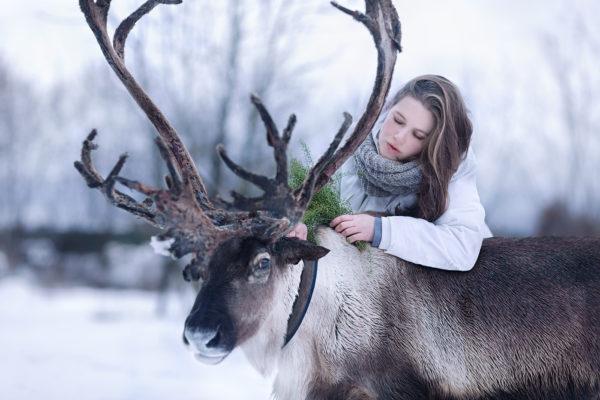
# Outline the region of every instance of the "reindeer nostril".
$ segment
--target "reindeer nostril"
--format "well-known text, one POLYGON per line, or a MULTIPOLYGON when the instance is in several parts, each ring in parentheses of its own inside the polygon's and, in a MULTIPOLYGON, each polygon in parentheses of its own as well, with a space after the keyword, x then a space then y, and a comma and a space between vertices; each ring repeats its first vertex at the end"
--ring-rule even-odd
POLYGON ((205 345, 209 348, 213 347, 218 347, 220 343, 221 338, 221 334, 219 329, 218 327, 215 336, 205 345))
POLYGON ((189 342, 185 334, 185 330, 183 334, 182 333, 182 338, 184 343, 186 346, 189 345, 189 342))
POLYGON ((219 324, 219 325, 211 329, 194 328, 186 327, 184 331, 184 335, 183 340, 185 344, 190 346, 193 351, 204 354, 221 353, 227 349, 232 350, 228 346, 229 341, 228 336, 227 325, 223 325, 219 324))

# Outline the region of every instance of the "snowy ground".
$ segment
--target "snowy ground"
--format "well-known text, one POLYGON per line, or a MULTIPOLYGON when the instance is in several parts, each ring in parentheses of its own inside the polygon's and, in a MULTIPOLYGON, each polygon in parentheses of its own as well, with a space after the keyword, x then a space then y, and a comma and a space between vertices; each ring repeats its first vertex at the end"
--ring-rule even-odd
POLYGON ((133 399, 138 400, 161 399, 194 400, 215 399, 269 399, 271 383, 257 375, 240 351, 235 351, 218 366, 208 366, 195 361, 182 344, 181 337, 187 299, 171 294, 167 315, 161 318, 156 315, 157 295, 152 293, 85 289, 41 289, 31 285, 21 278, 8 278, 0 281, 0 399, 12 400, 25 399, 65 400, 70 399, 133 399))

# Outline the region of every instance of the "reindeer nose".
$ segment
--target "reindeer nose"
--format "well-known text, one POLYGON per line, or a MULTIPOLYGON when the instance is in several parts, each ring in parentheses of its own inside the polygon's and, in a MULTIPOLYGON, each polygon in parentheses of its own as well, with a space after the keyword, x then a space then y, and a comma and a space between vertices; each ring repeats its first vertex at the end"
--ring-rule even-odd
POLYGON ((214 312, 201 312, 200 309, 192 313, 186 320, 183 334, 184 340, 188 342, 189 348, 197 360, 209 364, 215 364, 221 361, 232 351, 235 346, 235 330, 230 319, 220 313, 214 312))
POLYGON ((197 360, 209 364, 216 364, 222 361, 231 351, 232 347, 227 345, 226 335, 222 331, 219 325, 216 329, 200 329, 186 328, 184 331, 184 341, 187 341, 194 355, 197 360))
POLYGON ((219 347, 222 336, 220 332, 220 325, 216 329, 194 329, 186 328, 184 331, 184 342, 188 342, 185 344, 190 344, 198 350, 201 351, 206 350, 215 349, 219 347))
POLYGON ((194 355, 197 360, 211 364, 217 363, 224 359, 236 346, 236 330, 232 319, 225 306, 223 301, 215 300, 215 296, 209 290, 206 285, 199 294, 195 301, 192 309, 185 322, 183 335, 185 339, 189 344, 188 348, 194 355))

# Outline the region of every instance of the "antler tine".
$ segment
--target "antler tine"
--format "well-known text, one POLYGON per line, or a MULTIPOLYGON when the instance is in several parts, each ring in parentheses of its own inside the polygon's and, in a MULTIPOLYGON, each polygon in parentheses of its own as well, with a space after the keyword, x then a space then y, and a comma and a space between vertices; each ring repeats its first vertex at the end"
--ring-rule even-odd
POLYGON ((170 180, 167 181, 167 184, 172 192, 177 195, 180 194, 183 188, 183 184, 180 176, 178 171, 173 162, 171 155, 168 150, 167 147, 161 137, 156 137, 155 142, 159 150, 161 156, 165 162, 167 166, 169 173, 170 180))
POLYGON ((193 161, 189 153, 174 129, 160 110, 143 90, 125 66, 123 57, 125 41, 129 33, 137 21, 151 10, 158 4, 180 4, 181 0, 149 0, 145 3, 120 24, 115 34, 114 42, 116 47, 112 45, 107 32, 107 16, 110 5, 110 0, 79 0, 80 7, 86 18, 87 22, 95 36, 106 60, 137 103, 142 109, 156 129, 172 157, 175 166, 185 186, 192 190, 198 203, 203 210, 215 209, 208 197, 206 189, 193 161))
POLYGON ((309 181, 304 182, 299 198, 310 198, 311 192, 317 192, 330 180, 333 175, 364 140, 370 132, 380 113, 390 86, 397 54, 401 49, 401 28, 397 13, 390 0, 365 0, 366 8, 366 14, 356 11, 352 11, 334 2, 330 3, 336 8, 350 15, 358 21, 364 24, 372 35, 378 54, 378 63, 374 86, 365 110, 345 144, 327 160, 323 160, 324 166, 313 187, 309 181))
POLYGON ((276 181, 283 181, 287 182, 288 178, 287 159, 287 147, 291 138, 292 133, 296 123, 297 119, 295 114, 291 114, 288 120, 286 127, 283 132, 282 137, 283 146, 280 152, 284 154, 278 158, 276 155, 277 165, 277 174, 276 181))
POLYGON ((295 191, 294 195, 297 200, 298 206, 304 209, 307 207, 314 192, 316 180, 323 170, 329 163, 331 158, 337 149, 343 137, 352 123, 352 116, 348 113, 344 111, 344 121, 338 131, 333 140, 330 144, 327 150, 318 161, 311 169, 307 175, 302 186, 295 191))
POLYGON ((288 123, 286 127, 283 132, 282 136, 285 143, 288 144, 291 138, 291 135, 297 121, 296 115, 295 114, 291 114, 288 120, 288 123))
POLYGON ((267 142, 274 150, 274 155, 277 167, 276 181, 279 185, 283 182, 287 183, 288 176, 287 163, 287 147, 294 127, 296 123, 296 117, 293 113, 289 118, 288 123, 284 131, 283 137, 280 137, 278 130, 270 114, 259 97, 255 95, 251 95, 251 100, 257 109, 265 126, 267 134, 267 142))
POLYGON ((99 189, 107 198, 112 204, 118 207, 146 220, 154 226, 159 226, 155 213, 150 209, 148 204, 144 203, 139 203, 134 199, 126 194, 114 189, 115 182, 121 179, 117 176, 125 163, 127 156, 123 154, 105 179, 98 173, 93 164, 91 156, 91 152, 99 147, 93 141, 97 134, 96 130, 92 130, 83 143, 81 154, 81 161, 75 161, 74 165, 86 181, 88 187, 99 189))
POLYGON ((111 0, 96 0, 96 4, 99 8, 100 12, 104 19, 105 22, 106 20, 111 2, 111 0))
POLYGON ((113 46, 118 56, 124 60, 124 55, 125 43, 128 35, 135 25, 143 16, 147 14, 155 7, 160 4, 168 4, 172 5, 181 4, 183 0, 148 0, 124 20, 121 23, 116 30, 113 39, 113 46))
POLYGON ((266 109, 260 98, 254 94, 250 94, 251 101, 256 108, 266 128, 267 137, 267 141, 270 146, 273 146, 275 141, 277 140, 279 136, 277 128, 270 114, 266 109))
POLYGON ((250 172, 240 166, 231 160, 222 145, 217 146, 217 151, 227 166, 239 177, 252 183, 261 188, 265 193, 261 196, 253 198, 246 197, 234 191, 230 192, 234 201, 230 203, 219 198, 219 204, 228 208, 247 211, 260 210, 268 210, 269 215, 274 218, 290 217, 291 223, 295 223, 303 215, 289 211, 295 209, 294 198, 288 185, 287 147, 294 127, 296 123, 296 117, 293 113, 290 117, 281 137, 270 114, 258 96, 251 94, 251 100, 257 109, 266 129, 268 143, 273 149, 277 167, 277 172, 275 178, 270 178, 250 172))

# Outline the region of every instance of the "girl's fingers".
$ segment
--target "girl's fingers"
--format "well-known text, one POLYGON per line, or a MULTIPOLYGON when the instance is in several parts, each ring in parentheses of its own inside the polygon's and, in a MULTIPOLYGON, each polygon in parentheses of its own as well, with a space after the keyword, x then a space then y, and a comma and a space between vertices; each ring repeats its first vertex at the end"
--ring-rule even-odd
POLYGON ((346 221, 339 223, 335 228, 336 232, 340 233, 344 230, 353 226, 355 226, 354 225, 353 221, 346 221))
POLYGON ((350 215, 342 215, 333 219, 330 224, 330 227, 334 227, 340 223, 345 221, 349 221, 352 220, 352 216, 350 215))
POLYGON ((345 229, 341 232, 340 232, 343 236, 347 237, 349 236, 360 232, 360 230, 359 228, 355 226, 352 226, 345 229))
POLYGON ((365 235, 361 232, 360 232, 353 235, 346 237, 346 238, 349 243, 353 243, 356 241, 366 240, 366 239, 365 235))

